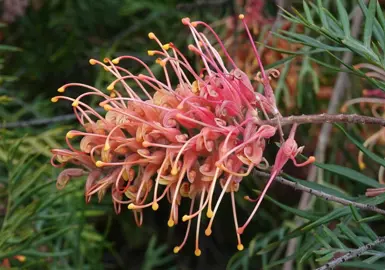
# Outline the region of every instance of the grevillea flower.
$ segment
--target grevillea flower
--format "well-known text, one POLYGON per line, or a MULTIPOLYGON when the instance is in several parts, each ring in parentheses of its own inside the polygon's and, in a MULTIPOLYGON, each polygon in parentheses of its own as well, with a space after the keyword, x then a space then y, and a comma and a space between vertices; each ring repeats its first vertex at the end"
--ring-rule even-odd
MULTIPOLYGON (((248 29, 245 28, 262 71, 256 76, 265 88, 264 95, 255 92, 247 75, 239 69, 212 28, 202 21, 191 22, 187 17, 181 21, 190 29, 195 44, 187 47, 199 57, 204 67, 197 72, 182 53, 171 43, 163 44, 152 32, 147 36, 158 44, 161 49, 148 51, 149 56, 158 56, 156 61, 164 70, 164 80, 158 79, 144 62, 134 56, 123 56, 103 62, 91 59, 90 65, 99 65, 116 77, 107 88, 109 94, 88 85, 77 83, 68 83, 57 90, 62 94, 68 87, 79 86, 90 90, 74 98, 63 96, 52 97, 52 101, 56 102, 60 99, 71 101, 76 116, 84 131, 72 130, 67 133, 66 138, 69 149, 53 149, 52 164, 58 168, 73 163, 77 168, 65 168, 58 177, 57 187, 62 189, 71 178, 86 175, 85 194, 87 202, 95 194, 101 199, 110 188, 116 213, 121 212, 121 205, 125 205, 133 211, 136 222, 140 226, 143 221, 143 210, 150 207, 156 211, 159 207, 159 201, 166 197, 171 204, 168 224, 171 228, 180 221, 187 222, 186 235, 182 243, 174 248, 175 254, 186 244, 192 220, 196 219, 196 240, 195 255, 200 256, 199 239, 202 214, 206 214, 210 220, 204 234, 210 235, 213 222, 223 197, 228 192, 231 197, 234 222, 239 251, 243 249, 240 236, 251 220, 271 183, 290 158, 299 167, 314 161, 313 157, 299 165, 294 158, 303 149, 297 147, 294 137, 295 125, 286 141, 281 133, 282 144, 271 172, 271 177, 257 202, 252 214, 242 227, 238 225, 234 195, 244 177, 257 167, 265 168, 269 165, 263 155, 267 140, 280 130, 280 126, 263 125, 260 120, 271 117, 281 117, 276 104, 269 76, 273 71, 265 71, 248 29), (118 64, 126 60, 137 61, 148 73, 136 75, 118 64), (105 109, 106 114, 100 114, 82 99, 91 95, 101 98, 100 106, 105 109), (209 40, 199 29, 207 29, 221 50, 217 51, 209 40), (180 218, 179 205, 190 201, 190 210, 180 218), (73 146, 72 138, 81 137, 79 148, 73 146), (220 193, 216 202, 213 195, 219 188, 220 193), (175 85, 172 81, 172 76, 179 80, 175 85)), ((244 15, 239 18, 244 22, 244 15)))

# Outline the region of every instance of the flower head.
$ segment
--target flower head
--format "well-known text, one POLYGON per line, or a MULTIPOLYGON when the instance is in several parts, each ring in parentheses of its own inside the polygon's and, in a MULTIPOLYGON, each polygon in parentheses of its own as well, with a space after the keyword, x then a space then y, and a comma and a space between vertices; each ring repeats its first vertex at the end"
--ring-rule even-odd
MULTIPOLYGON (((200 256, 199 239, 201 219, 204 212, 210 220, 204 234, 210 235, 213 222, 221 201, 226 193, 230 193, 239 251, 243 249, 240 236, 261 203, 263 195, 259 198, 255 209, 246 224, 239 228, 237 217, 234 194, 238 189, 243 177, 248 175, 256 167, 267 167, 268 163, 263 156, 267 140, 273 137, 280 127, 261 124, 261 117, 280 116, 269 81, 271 72, 264 70, 254 43, 251 44, 262 69, 257 79, 264 85, 265 95, 255 92, 247 75, 239 69, 212 28, 205 23, 184 18, 181 22, 189 28, 195 43, 187 47, 200 58, 203 65, 202 70, 196 71, 182 53, 171 43, 163 44, 154 33, 149 33, 149 38, 157 43, 161 49, 148 51, 149 55, 158 57, 156 61, 163 69, 164 80, 158 79, 144 62, 134 56, 122 56, 114 59, 90 60, 90 64, 99 65, 116 77, 107 88, 108 93, 84 84, 68 83, 57 90, 63 94, 68 87, 80 86, 90 90, 75 98, 60 96, 52 97, 53 102, 64 99, 72 102, 74 112, 84 131, 71 130, 67 134, 66 139, 69 149, 53 149, 52 165, 59 167, 69 164, 78 165, 81 169, 76 168, 65 169, 59 176, 58 187, 63 187, 71 177, 87 175, 85 194, 87 201, 95 194, 101 199, 109 188, 117 214, 121 211, 121 205, 125 205, 133 211, 136 222, 140 226, 143 221, 143 209, 151 207, 155 212, 159 207, 159 201, 166 197, 171 205, 167 223, 171 227, 181 221, 188 223, 185 239, 173 251, 177 253, 186 243, 193 218, 197 219, 195 255, 200 256), (118 64, 127 60, 136 61, 147 70, 147 74, 136 75, 118 64), (105 109, 106 114, 100 114, 82 99, 90 94, 101 98, 100 106, 105 109), (221 49, 217 51, 207 37, 199 31, 200 27, 208 30, 221 49), (178 210, 181 203, 185 202, 190 200, 190 211, 181 217, 178 210), (218 200, 214 203, 213 194, 218 185, 221 190, 218 200), (73 146, 72 139, 80 136, 80 148, 73 146), (172 83, 171 74, 179 80, 177 84, 172 83)), ((287 161, 294 158, 301 150, 294 141, 295 127, 287 140, 283 142, 272 171, 272 176, 263 194, 287 161)), ((239 17, 244 23, 244 15, 239 17)))

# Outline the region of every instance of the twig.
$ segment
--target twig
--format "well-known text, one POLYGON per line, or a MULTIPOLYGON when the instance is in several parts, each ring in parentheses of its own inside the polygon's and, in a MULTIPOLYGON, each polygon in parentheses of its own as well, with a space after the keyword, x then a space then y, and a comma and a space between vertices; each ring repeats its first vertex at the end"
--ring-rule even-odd
MULTIPOLYGON (((302 191, 314 196, 319 197, 327 201, 332 201, 347 206, 352 205, 360 209, 367 211, 375 212, 379 214, 385 215, 385 210, 379 208, 373 205, 360 203, 338 197, 321 191, 315 190, 300 184, 296 182, 291 181, 279 176, 275 178, 275 181, 291 187, 295 189, 296 190, 302 191)), ((271 174, 263 172, 255 170, 253 174, 267 178, 269 178, 271 174)))
MULTIPOLYGON (((333 91, 333 94, 330 101, 327 112, 329 114, 335 114, 346 87, 348 83, 348 75, 341 71, 338 75, 333 91)), ((315 152, 315 156, 318 161, 322 163, 325 159, 326 148, 328 144, 332 126, 328 123, 324 123, 321 128, 315 152)), ((361 28, 361 23, 363 19, 363 14, 361 9, 357 4, 352 13, 353 15, 351 27, 351 35, 353 38, 358 36, 361 28)), ((307 209, 310 205, 310 194, 305 192, 301 196, 298 208, 301 210, 307 209)), ((310 183, 316 181, 318 169, 320 173, 320 179, 322 179, 322 171, 313 165, 310 170, 307 179, 310 183)), ((291 256, 295 252, 297 244, 297 239, 295 238, 289 241, 285 256, 291 256)), ((351 64, 353 55, 351 51, 344 53, 342 62, 346 64, 351 64)), ((293 269, 293 259, 284 264, 283 270, 289 270, 293 269)), ((296 225, 300 226, 302 223, 301 219, 295 218, 296 225)), ((365 0, 366 4, 369 1, 365 0)))
POLYGON ((372 242, 352 251, 350 251, 346 254, 340 257, 333 260, 321 267, 316 269, 317 270, 325 270, 332 269, 338 265, 356 257, 358 257, 368 250, 371 249, 380 244, 385 243, 385 237, 381 236, 383 237, 378 237, 378 239, 373 242, 372 242))
MULTIPOLYGON (((284 117, 280 119, 282 125, 290 125, 295 123, 300 124, 305 124, 310 123, 314 124, 333 123, 348 123, 352 124, 354 123, 367 124, 371 124, 385 126, 385 119, 381 118, 371 117, 354 114, 319 114, 315 115, 305 115, 284 117)), ((274 119, 260 121, 259 124, 276 125, 278 124, 277 119, 273 118, 274 119)))

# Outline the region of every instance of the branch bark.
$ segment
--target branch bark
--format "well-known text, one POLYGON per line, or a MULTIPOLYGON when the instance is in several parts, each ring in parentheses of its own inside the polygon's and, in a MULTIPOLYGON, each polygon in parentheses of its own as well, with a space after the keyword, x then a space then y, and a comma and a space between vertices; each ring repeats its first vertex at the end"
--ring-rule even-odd
MULTIPOLYGON (((327 201, 332 201, 347 206, 352 205, 360 209, 367 211, 374 212, 380 214, 385 215, 385 210, 377 207, 373 205, 369 204, 358 203, 353 201, 337 197, 321 191, 315 190, 300 184, 296 182, 291 181, 279 176, 275 177, 275 181, 300 191, 305 192, 310 195, 314 195, 315 196, 323 199, 327 201)), ((254 173, 255 175, 260 176, 266 178, 266 179, 270 177, 271 174, 255 170, 254 173)))
MULTIPOLYGON (((308 124, 341 123, 347 123, 351 124, 355 123, 364 124, 371 124, 385 126, 385 119, 381 118, 364 116, 355 114, 319 114, 315 115, 305 115, 284 117, 280 119, 281 125, 290 125, 295 123, 300 124, 308 124)), ((278 123, 277 117, 269 120, 264 120, 257 122, 261 125, 263 124, 272 125, 277 125, 278 123)))
POLYGON ((323 270, 334 269, 334 267, 351 259, 361 256, 366 251, 371 249, 380 244, 385 243, 385 237, 379 237, 377 240, 352 251, 350 251, 346 254, 340 257, 333 260, 321 267, 316 269, 317 270, 323 270))

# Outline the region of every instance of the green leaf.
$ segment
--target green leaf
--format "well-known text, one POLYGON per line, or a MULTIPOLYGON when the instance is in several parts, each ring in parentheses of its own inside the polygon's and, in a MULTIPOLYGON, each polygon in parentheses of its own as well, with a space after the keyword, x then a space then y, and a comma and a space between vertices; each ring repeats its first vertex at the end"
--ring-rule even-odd
POLYGON ((337 0, 336 2, 340 20, 342 24, 345 35, 346 36, 350 36, 350 27, 349 18, 346 10, 341 1, 342 0, 337 0))
POLYGON ((360 247, 364 245, 364 244, 354 233, 349 227, 342 223, 341 223, 337 225, 337 226, 343 234, 347 236, 351 242, 355 244, 358 247, 360 247))
POLYGON ((372 35, 376 10, 376 1, 378 0, 370 0, 368 13, 364 14, 366 15, 364 30, 363 38, 364 40, 364 46, 368 48, 370 48, 372 35))
POLYGON ((385 17, 382 9, 379 2, 377 0, 377 15, 379 23, 382 28, 382 31, 385 32, 385 17))
POLYGON ((327 29, 329 28, 328 23, 324 9, 324 8, 322 4, 322 0, 317 0, 317 4, 319 12, 319 14, 322 24, 323 28, 327 29))
POLYGON ((342 126, 338 124, 335 124, 346 136, 349 140, 353 143, 368 157, 379 164, 385 167, 385 160, 379 156, 375 154, 363 146, 363 144, 362 144, 355 139, 348 133, 344 130, 342 126))
MULTIPOLYGON (((284 210, 293 214, 311 221, 314 221, 321 217, 318 216, 313 214, 312 214, 306 211, 300 210, 296 208, 293 208, 279 202, 271 197, 267 195, 265 195, 265 199, 266 199, 272 202, 284 210)), ((260 195, 261 192, 257 190, 252 190, 260 195)))
POLYGON ((312 24, 314 24, 313 18, 310 11, 309 7, 306 0, 303 0, 303 6, 306 17, 307 20, 312 24))
POLYGON ((318 167, 323 169, 346 177, 359 183, 361 183, 367 186, 378 188, 376 187, 382 187, 382 185, 377 181, 361 173, 349 168, 338 165, 332 164, 321 164, 323 163, 314 162, 314 164, 318 167))

